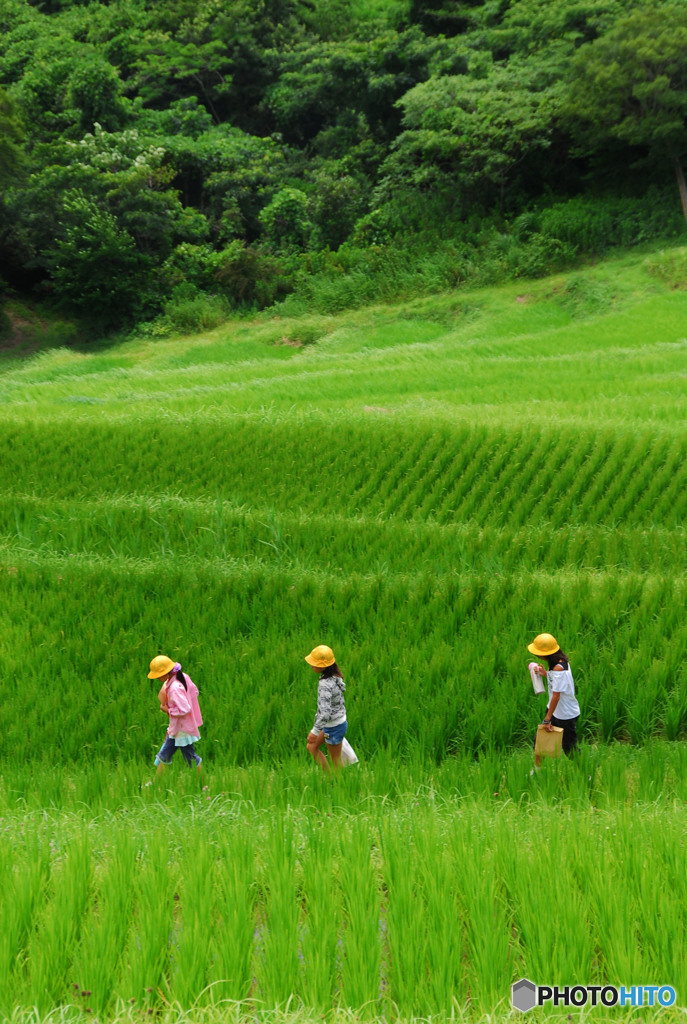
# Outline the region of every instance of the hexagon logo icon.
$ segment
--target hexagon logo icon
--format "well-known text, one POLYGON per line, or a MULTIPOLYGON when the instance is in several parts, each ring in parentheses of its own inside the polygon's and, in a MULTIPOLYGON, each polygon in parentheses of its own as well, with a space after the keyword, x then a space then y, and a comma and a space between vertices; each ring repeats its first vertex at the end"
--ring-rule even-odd
POLYGON ((511 999, 513 1007, 522 1012, 526 1012, 534 1008, 537 1002, 537 987, 534 983, 527 979, 523 978, 512 985, 512 992, 511 999))

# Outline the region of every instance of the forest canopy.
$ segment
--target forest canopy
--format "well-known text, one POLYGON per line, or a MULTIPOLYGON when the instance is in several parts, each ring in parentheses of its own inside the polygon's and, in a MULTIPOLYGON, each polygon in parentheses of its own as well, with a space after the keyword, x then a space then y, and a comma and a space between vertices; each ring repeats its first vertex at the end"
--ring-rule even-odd
POLYGON ((8 289, 32 290, 106 329, 138 326, 160 334, 237 309, 266 307, 294 292, 320 307, 354 304, 401 287, 448 287, 476 274, 484 279, 548 272, 577 254, 679 233, 685 226, 680 200, 687 143, 687 4, 649 0, 294 0, 114 0, 107 2, 0 0, 0 276, 8 289))

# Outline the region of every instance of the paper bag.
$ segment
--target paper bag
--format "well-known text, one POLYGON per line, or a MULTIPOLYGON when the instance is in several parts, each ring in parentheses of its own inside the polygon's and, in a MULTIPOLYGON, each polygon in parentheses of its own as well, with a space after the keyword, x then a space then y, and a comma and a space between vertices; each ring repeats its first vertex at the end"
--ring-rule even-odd
POLYGON ((543 724, 539 724, 537 730, 535 748, 535 753, 543 757, 560 757, 562 750, 562 745, 563 729, 559 727, 553 726, 550 732, 545 728, 543 724))

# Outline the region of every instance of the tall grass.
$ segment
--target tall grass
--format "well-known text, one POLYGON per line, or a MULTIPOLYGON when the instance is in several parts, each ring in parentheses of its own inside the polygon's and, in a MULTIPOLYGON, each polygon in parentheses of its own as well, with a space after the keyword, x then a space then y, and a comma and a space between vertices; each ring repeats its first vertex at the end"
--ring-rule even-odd
POLYGON ((16 683, 7 690, 7 740, 16 764, 44 758, 50 721, 61 712, 64 692, 70 692, 69 711, 75 725, 50 754, 58 759, 80 761, 99 753, 152 760, 165 728, 146 670, 150 658, 160 650, 178 658, 200 687, 206 724, 202 741, 204 756, 232 763, 278 758, 301 750, 314 713, 315 687, 301 660, 316 641, 329 641, 346 673, 351 739, 365 757, 386 744, 407 755, 418 749, 433 761, 457 750, 476 752, 485 744, 506 748, 529 738, 545 707, 532 696, 525 643, 544 628, 557 633, 572 661, 583 712, 583 734, 644 741, 649 735, 683 735, 674 709, 666 726, 667 694, 685 695, 684 657, 687 644, 680 609, 685 600, 682 580, 610 573, 564 573, 548 575, 463 574, 353 577, 257 567, 188 569, 172 564, 142 565, 30 559, 0 574, 1 585, 14 619, 7 627, 5 671, 16 683), (27 670, 26 654, 33 646, 41 649, 41 671, 36 677, 27 670))
MULTIPOLYGON (((14 859, 23 866, 11 872, 2 894, 3 922, 9 922, 16 965, 4 960, 6 1015, 35 1004, 42 1015, 68 1004, 112 1020, 131 1008, 146 1016, 178 1004, 182 1009, 239 1006, 251 1020, 275 1010, 353 1010, 361 1020, 464 1017, 473 1022, 508 1010, 510 986, 520 976, 562 984, 673 984, 681 993, 687 888, 682 878, 682 837, 686 826, 684 766, 674 747, 666 744, 637 752, 619 746, 587 756, 587 763, 548 763, 533 777, 517 756, 511 760, 524 777, 519 803, 480 784, 486 764, 438 768, 431 777, 421 765, 398 769, 397 792, 391 796, 386 764, 345 773, 334 784, 294 765, 274 774, 256 768, 253 801, 238 791, 251 792, 251 778, 221 779, 228 792, 185 796, 161 793, 162 800, 127 800, 111 813, 93 816, 91 811, 3 809, 3 829, 14 837, 14 859), (659 794, 642 797, 642 776, 663 777, 659 794)), ((500 787, 509 765, 500 764, 500 787)))
MULTIPOLYGON (((213 1004, 220 1005, 225 1001, 243 1003, 248 999, 253 983, 252 969, 255 943, 255 912, 256 886, 253 868, 255 857, 254 837, 249 828, 236 828, 242 810, 239 806, 232 828, 222 832, 218 845, 214 869, 215 913, 210 922, 204 921, 204 927, 210 930, 212 921, 216 922, 211 933, 214 954, 211 959, 209 997, 213 1004)), ((226 819, 227 810, 219 810, 218 815, 226 819)))
POLYGON ((635 258, 544 281, 333 316, 237 323, 199 340, 141 341, 89 356, 61 350, 0 372, 0 575, 4 739, 0 778, 0 1009, 7 1019, 135 1021, 314 1020, 506 1019, 515 978, 571 983, 674 984, 684 1005, 686 891, 681 863, 687 794, 685 578, 684 327, 687 297, 635 258), (571 659, 581 706, 582 751, 531 776, 531 737, 545 705, 532 697, 525 643, 542 630, 553 630, 571 659), (205 780, 176 763, 155 786, 152 762, 165 726, 145 670, 161 651, 179 659, 201 688, 205 780), (331 644, 346 675, 349 734, 362 763, 328 780, 316 771, 303 748, 317 693, 302 656, 318 641, 331 644))

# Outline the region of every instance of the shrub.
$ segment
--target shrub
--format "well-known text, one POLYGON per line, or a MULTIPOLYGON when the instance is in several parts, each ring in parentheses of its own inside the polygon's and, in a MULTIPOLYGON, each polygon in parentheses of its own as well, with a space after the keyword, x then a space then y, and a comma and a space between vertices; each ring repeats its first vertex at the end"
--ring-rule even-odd
POLYGON ((562 269, 573 261, 575 254, 573 246, 557 238, 548 237, 539 233, 533 233, 523 239, 514 234, 497 233, 488 238, 477 260, 474 276, 479 283, 488 284, 504 280, 523 278, 538 278, 562 269))
POLYGON ((240 240, 235 240, 218 255, 214 279, 233 306, 256 306, 260 308, 270 305, 293 289, 293 278, 297 265, 297 257, 293 258, 294 262, 264 252, 257 248, 249 246, 240 240))
POLYGON ((163 313, 152 321, 138 325, 136 333, 156 337, 163 337, 175 334, 192 334, 214 329, 227 318, 230 308, 227 299, 222 295, 203 293, 191 281, 175 286, 170 298, 165 304, 163 313))
POLYGON ((580 197, 556 204, 540 212, 541 234, 561 240, 576 249, 589 254, 601 253, 614 246, 631 246, 654 238, 678 236, 685 228, 679 204, 672 193, 650 188, 643 198, 614 196, 580 197))
POLYGON ((687 289, 687 247, 681 247, 655 254, 645 260, 644 265, 648 273, 662 281, 672 289, 687 289))

